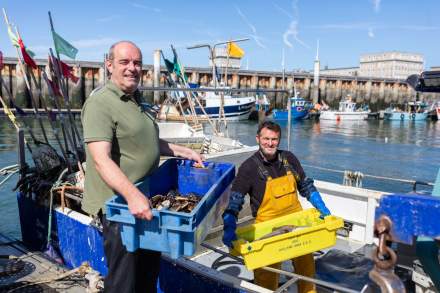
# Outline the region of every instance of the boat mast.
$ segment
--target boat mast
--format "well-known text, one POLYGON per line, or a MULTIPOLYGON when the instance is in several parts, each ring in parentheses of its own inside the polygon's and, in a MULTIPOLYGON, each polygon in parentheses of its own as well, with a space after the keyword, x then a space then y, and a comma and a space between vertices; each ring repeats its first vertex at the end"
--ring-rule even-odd
MULTIPOLYGON (((240 42, 249 40, 249 38, 243 38, 241 39, 237 39, 221 42, 215 43, 215 44, 211 46, 210 44, 201 44, 188 47, 186 48, 189 49, 194 49, 198 48, 207 47, 209 51, 212 64, 212 76, 213 84, 214 88, 217 88, 218 81, 217 78, 215 62, 215 50, 216 46, 221 45, 226 45, 233 42, 240 42)), ((227 131, 227 126, 226 119, 224 111, 224 93, 225 92, 221 91, 220 96, 221 99, 219 113, 219 119, 218 117, 219 122, 223 120, 225 130, 227 131)), ((221 132, 220 129, 217 129, 218 132, 221 132)))

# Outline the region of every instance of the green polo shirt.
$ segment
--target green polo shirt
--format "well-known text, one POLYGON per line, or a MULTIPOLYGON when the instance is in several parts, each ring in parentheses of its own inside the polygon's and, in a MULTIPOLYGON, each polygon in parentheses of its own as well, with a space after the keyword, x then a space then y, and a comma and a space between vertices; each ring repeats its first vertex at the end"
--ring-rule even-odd
POLYGON ((137 181, 157 168, 160 156, 159 145, 158 127, 151 116, 142 110, 138 103, 140 95, 138 91, 131 95, 127 95, 112 82, 108 82, 105 86, 94 93, 87 99, 83 107, 81 117, 83 126, 87 163, 84 196, 82 203, 82 209, 90 214, 95 215, 102 207, 104 212, 105 201, 116 193, 102 179, 98 173, 88 149, 87 143, 99 141, 106 141, 112 143, 111 157, 132 183, 137 181))

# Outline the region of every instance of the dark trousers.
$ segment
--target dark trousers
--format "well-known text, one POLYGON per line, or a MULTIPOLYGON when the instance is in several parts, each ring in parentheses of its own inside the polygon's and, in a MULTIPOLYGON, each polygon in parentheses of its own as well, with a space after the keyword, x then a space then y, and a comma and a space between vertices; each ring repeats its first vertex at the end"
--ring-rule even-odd
POLYGON ((103 222, 104 250, 107 261, 108 269, 108 274, 105 278, 104 283, 104 292, 113 293, 145 293, 156 292, 156 285, 160 268, 160 259, 161 253, 155 251, 139 249, 134 252, 127 252, 122 242, 120 234, 120 225, 114 222, 108 221, 104 217, 103 222))

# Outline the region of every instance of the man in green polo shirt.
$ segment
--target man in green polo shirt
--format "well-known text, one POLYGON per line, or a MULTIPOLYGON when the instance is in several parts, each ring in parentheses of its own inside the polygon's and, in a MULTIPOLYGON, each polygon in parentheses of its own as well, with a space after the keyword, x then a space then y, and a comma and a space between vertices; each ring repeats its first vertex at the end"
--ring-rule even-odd
MULTIPOLYGON (((110 81, 102 88, 91 94, 85 103, 82 112, 82 120, 86 147, 87 163, 84 198, 82 209, 92 215, 105 215, 104 204, 113 194, 117 193, 123 196, 127 202, 129 210, 135 217, 146 220, 152 220, 152 214, 148 199, 141 192, 133 183, 157 169, 160 154, 178 156, 202 163, 201 155, 190 149, 169 143, 159 138, 157 125, 149 114, 143 111, 140 105, 140 94, 137 88, 140 80, 142 69, 142 55, 140 50, 134 43, 127 41, 121 41, 111 46, 108 59, 106 65, 111 75, 110 81)), ((108 271, 104 284, 106 292, 156 292, 156 284, 159 272, 160 256, 159 252, 145 250, 139 250, 133 253, 127 252, 121 241, 119 225, 102 217, 105 255, 107 259, 108 271)))

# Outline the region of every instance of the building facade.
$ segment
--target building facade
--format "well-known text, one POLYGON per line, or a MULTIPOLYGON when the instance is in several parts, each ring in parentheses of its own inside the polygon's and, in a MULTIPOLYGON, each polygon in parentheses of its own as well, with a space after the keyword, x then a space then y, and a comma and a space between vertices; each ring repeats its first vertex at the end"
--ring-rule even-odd
POLYGON ((320 74, 322 75, 335 76, 356 76, 358 75, 359 67, 354 67, 334 68, 326 68, 328 67, 325 68, 320 70, 320 74))
POLYGON ((422 54, 393 51, 391 52, 386 52, 367 54, 361 55, 360 59, 359 76, 367 77, 384 78, 406 79, 410 74, 418 74, 424 70, 424 59, 422 54))

